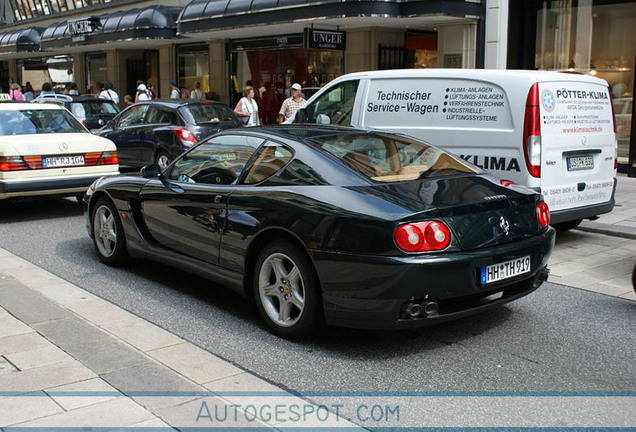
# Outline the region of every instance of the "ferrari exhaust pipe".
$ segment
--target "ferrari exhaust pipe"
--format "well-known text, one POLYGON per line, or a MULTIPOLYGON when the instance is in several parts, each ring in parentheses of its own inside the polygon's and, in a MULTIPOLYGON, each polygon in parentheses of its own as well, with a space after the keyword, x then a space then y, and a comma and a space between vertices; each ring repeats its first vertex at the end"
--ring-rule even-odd
POLYGON ((424 309, 421 304, 417 303, 407 303, 405 306, 405 313, 411 318, 416 318, 420 316, 421 316, 424 311, 424 309))
POLYGON ((424 312, 427 316, 430 315, 436 314, 438 311, 438 306, 437 302, 433 301, 429 301, 431 302, 426 302, 423 307, 424 312))

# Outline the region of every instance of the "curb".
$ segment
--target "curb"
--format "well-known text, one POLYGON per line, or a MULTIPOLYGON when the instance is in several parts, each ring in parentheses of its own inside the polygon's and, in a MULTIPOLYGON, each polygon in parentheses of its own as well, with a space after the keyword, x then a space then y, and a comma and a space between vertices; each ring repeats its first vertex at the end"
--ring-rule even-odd
POLYGON ((581 231, 595 233, 621 238, 636 240, 636 228, 626 226, 583 221, 579 226, 573 229, 581 231))

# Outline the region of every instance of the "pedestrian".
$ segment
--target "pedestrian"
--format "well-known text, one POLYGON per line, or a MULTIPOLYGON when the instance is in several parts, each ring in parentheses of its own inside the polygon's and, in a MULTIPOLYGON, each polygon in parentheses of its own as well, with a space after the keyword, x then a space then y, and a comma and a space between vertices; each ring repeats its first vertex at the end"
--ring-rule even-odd
POLYGON ((107 81, 104 85, 105 87, 103 91, 99 94, 99 98, 113 101, 115 104, 119 104, 119 95, 113 89, 112 83, 107 81))
POLYGON ((154 88, 154 86, 150 83, 148 83, 147 90, 148 95, 151 100, 157 99, 156 98, 156 94, 154 88))
POLYGON ((17 83, 12 83, 10 86, 10 99, 16 101, 25 101, 24 96, 20 89, 20 85, 17 83))
POLYGON ((77 88, 77 84, 75 82, 71 82, 73 83, 70 83, 69 88, 68 95, 73 96, 79 96, 80 94, 77 88))
POLYGON ((253 86, 246 86, 243 90, 243 96, 236 105, 234 111, 239 117, 244 125, 249 126, 255 126, 260 125, 260 122, 258 110, 258 105, 254 99, 255 92, 253 86))
POLYGON ((139 84, 137 88, 136 102, 151 100, 147 92, 147 88, 145 84, 139 84))
POLYGON ((299 83, 295 83, 290 87, 291 96, 284 101, 279 112, 279 123, 283 123, 295 114, 296 111, 306 103, 306 100, 302 96, 302 88, 299 83))
POLYGON ((53 95, 56 93, 52 90, 52 86, 51 83, 47 82, 44 82, 42 85, 42 89, 40 93, 40 96, 45 95, 53 95))
POLYGON ((134 102, 132 96, 128 94, 127 93, 124 97, 124 103, 126 107, 127 107, 134 104, 134 102))
POLYGON ((35 93, 33 88, 30 82, 26 82, 25 87, 24 85, 23 92, 24 100, 28 102, 29 101, 33 100, 35 96, 35 93))
POLYGON ((147 90, 147 89, 143 80, 137 80, 136 84, 137 88, 137 92, 136 92, 134 101, 135 103, 139 101, 139 94, 140 96, 139 86, 143 85, 146 92, 147 90))
POLYGON ((193 88, 192 92, 190 94, 190 98, 193 99, 199 100, 203 100, 204 96, 204 94, 201 90, 200 88, 201 86, 200 82, 195 82, 193 88))
POLYGON ((176 80, 169 80, 170 90, 170 99, 178 99, 181 97, 180 93, 176 80))

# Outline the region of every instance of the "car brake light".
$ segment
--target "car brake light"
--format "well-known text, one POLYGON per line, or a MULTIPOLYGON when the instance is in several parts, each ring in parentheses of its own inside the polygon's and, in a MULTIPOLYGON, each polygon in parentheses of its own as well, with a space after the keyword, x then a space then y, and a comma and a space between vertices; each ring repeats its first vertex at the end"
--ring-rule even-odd
POLYGON ((540 177, 541 151, 541 131, 540 122, 539 99, 539 93, 538 84, 535 83, 531 88, 528 94, 526 104, 524 120, 523 143, 524 156, 526 165, 531 176, 536 177, 540 177))
POLYGON ((99 165, 114 165, 118 164, 118 157, 117 152, 113 151, 109 152, 103 152, 99 161, 99 165))
POLYGON ((550 221, 550 215, 548 207, 546 203, 542 201, 542 202, 537 203, 536 209, 537 215, 538 220, 542 228, 544 228, 549 225, 550 221))
POLYGON ((188 129, 180 127, 176 127, 178 128, 174 128, 174 133, 183 141, 188 142, 197 143, 197 139, 194 136, 188 129))
POLYGON ((428 222, 409 223, 398 226, 394 233, 394 240, 397 246, 402 250, 408 252, 422 252, 440 250, 446 248, 450 242, 450 231, 443 223, 436 221, 426 221, 428 222))
POLYGON ((0 157, 0 171, 6 172, 7 171, 12 171, 25 170, 29 168, 28 166, 22 158, 23 157, 12 156, 10 157, 0 157))
POLYGON ((512 185, 516 185, 516 183, 512 181, 503 179, 501 179, 500 182, 501 185, 505 187, 512 185))

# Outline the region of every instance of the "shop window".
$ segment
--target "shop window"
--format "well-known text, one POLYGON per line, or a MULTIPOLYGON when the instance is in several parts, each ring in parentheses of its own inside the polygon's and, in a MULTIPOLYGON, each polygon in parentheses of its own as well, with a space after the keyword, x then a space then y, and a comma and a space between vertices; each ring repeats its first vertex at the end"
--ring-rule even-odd
POLYGON ((437 46, 438 42, 437 37, 437 33, 414 33, 406 35, 406 44, 407 66, 410 68, 436 68, 438 63, 437 58, 437 46))
POLYGON ((194 45, 190 46, 178 46, 178 84, 183 94, 188 96, 194 87, 195 83, 200 83, 200 89, 205 94, 210 93, 209 64, 209 49, 208 45, 194 45))

